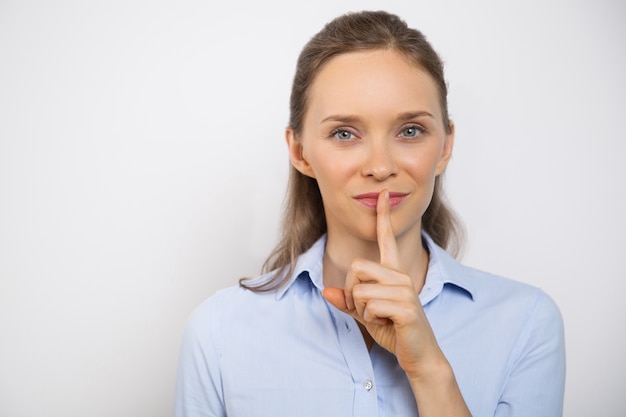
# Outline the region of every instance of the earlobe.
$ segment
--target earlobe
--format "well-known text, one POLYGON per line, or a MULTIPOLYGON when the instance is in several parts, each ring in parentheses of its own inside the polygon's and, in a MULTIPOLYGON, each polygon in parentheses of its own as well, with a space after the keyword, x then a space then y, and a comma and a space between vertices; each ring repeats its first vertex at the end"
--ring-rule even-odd
POLYGON ((454 123, 450 120, 450 133, 446 135, 445 141, 443 147, 442 154, 438 163, 436 173, 437 176, 444 172, 452 155, 455 133, 455 128, 454 123))
POLYGON ((312 168, 306 159, 304 155, 303 148, 301 141, 296 136, 295 132, 290 127, 286 131, 285 136, 287 144, 289 150, 289 154, 291 163, 294 167, 298 171, 303 174, 310 177, 315 178, 312 168))

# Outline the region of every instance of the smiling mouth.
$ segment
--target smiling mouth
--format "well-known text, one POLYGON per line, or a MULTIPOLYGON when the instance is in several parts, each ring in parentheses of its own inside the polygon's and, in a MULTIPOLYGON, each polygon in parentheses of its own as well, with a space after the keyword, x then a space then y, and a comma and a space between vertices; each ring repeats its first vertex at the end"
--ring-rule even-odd
MULTIPOLYGON (((372 209, 376 209, 378 197, 379 193, 373 192, 375 193, 366 193, 355 196, 353 198, 362 205, 368 208, 372 209)), ((389 202, 392 209, 396 207, 402 203, 408 194, 399 192, 389 192, 389 202)))

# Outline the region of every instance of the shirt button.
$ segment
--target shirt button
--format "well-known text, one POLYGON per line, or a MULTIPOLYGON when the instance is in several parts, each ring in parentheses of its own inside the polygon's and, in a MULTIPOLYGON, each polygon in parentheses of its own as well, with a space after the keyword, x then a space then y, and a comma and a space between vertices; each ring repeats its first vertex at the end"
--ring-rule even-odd
POLYGON ((373 382, 370 380, 366 380, 363 385, 364 389, 368 391, 370 391, 373 387, 373 382))

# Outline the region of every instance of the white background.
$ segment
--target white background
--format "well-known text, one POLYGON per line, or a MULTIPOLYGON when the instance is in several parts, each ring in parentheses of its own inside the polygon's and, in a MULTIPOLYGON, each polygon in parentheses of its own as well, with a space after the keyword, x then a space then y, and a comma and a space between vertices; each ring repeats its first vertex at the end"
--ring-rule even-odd
POLYGON ((276 239, 288 163, 283 137, 291 79, 300 48, 326 21, 345 11, 382 8, 395 12, 426 34, 445 61, 450 88, 450 112, 457 125, 456 151, 447 175, 449 197, 469 231, 464 263, 542 287, 558 302, 566 324, 568 371, 565 416, 617 416, 626 413, 626 325, 625 281, 626 145, 626 6, 622 0, 556 1, 335 1, 288 2, 130 1, 0 1, 0 417, 150 417, 170 415, 179 343, 184 321, 195 305, 219 288, 236 283, 238 277, 256 275, 276 239))

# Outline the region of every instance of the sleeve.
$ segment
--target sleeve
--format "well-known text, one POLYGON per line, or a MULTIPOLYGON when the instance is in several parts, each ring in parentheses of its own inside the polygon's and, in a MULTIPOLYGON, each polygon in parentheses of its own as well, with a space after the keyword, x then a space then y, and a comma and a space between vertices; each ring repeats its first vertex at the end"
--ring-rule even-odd
POLYGON ((216 344, 216 321, 214 304, 215 300, 210 298, 198 307, 189 318, 186 325, 183 337, 179 360, 174 405, 174 417, 226 417, 224 406, 221 376, 219 365, 219 350, 216 344))
POLYGON ((563 321, 559 310, 554 301, 540 290, 529 319, 519 339, 513 354, 513 367, 505 386, 495 413, 495 417, 555 417, 562 416, 565 378, 565 354, 563 321))

